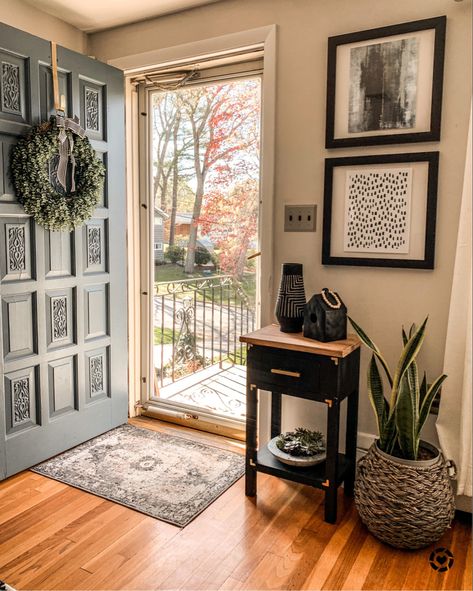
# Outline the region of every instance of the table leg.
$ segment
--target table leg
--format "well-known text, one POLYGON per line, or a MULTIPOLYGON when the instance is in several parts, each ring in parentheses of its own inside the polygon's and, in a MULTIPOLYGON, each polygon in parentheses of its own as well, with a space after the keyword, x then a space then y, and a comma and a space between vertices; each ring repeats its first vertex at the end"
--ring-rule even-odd
POLYGON ((327 446, 326 469, 326 480, 325 505, 325 521, 329 523, 335 523, 337 518, 337 482, 338 464, 339 442, 339 429, 340 407, 338 399, 331 399, 328 404, 327 431, 327 446))
POLYGON ((353 496, 355 478, 356 464, 357 436, 358 410, 358 403, 359 393, 357 388, 354 392, 349 395, 347 401, 346 437, 346 450, 345 455, 350 464, 349 470, 345 476, 344 487, 344 495, 353 496))
POLYGON ((282 395, 276 392, 271 392, 271 438, 278 436, 281 432, 281 411, 282 401, 281 403, 282 395))
POLYGON ((245 481, 245 494, 248 496, 255 496, 257 488, 257 473, 256 468, 257 446, 257 419, 258 391, 256 387, 251 383, 249 370, 247 367, 246 413, 246 458, 245 481))

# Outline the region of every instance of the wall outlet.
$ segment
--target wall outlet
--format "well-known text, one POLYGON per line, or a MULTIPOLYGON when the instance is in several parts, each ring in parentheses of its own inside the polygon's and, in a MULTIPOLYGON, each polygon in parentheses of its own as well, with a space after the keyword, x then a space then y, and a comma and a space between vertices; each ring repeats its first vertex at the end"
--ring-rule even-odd
POLYGON ((315 232, 316 226, 316 204, 312 204, 308 205, 285 205, 284 220, 284 232, 315 232))

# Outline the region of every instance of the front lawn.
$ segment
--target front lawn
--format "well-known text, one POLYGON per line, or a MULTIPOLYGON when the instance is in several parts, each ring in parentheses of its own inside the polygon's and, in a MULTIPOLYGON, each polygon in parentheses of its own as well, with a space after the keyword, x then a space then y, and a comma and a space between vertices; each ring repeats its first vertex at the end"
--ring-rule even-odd
POLYGON ((172 329, 168 328, 161 329, 160 327, 154 327, 154 344, 157 345, 166 344, 173 344, 173 333, 172 329))
POLYGON ((205 276, 204 273, 197 270, 192 274, 188 274, 184 272, 184 267, 177 264, 171 263, 155 266, 155 282, 169 282, 187 279, 197 278, 205 276))

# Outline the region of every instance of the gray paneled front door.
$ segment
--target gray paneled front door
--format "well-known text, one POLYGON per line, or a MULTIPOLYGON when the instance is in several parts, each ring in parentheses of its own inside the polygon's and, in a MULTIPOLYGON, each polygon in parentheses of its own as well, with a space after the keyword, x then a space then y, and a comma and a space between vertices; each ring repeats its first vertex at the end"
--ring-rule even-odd
POLYGON ((101 201, 90 221, 72 233, 48 231, 35 224, 16 201, 8 174, 10 149, 30 125, 48 119, 53 109, 50 43, 0 23, 0 375, 0 480, 126 421, 128 404, 127 375, 125 216, 125 189, 123 76, 121 71, 66 49, 58 48, 58 62, 60 70, 60 92, 65 95, 68 117, 77 114, 97 154, 107 167, 107 177, 101 201))

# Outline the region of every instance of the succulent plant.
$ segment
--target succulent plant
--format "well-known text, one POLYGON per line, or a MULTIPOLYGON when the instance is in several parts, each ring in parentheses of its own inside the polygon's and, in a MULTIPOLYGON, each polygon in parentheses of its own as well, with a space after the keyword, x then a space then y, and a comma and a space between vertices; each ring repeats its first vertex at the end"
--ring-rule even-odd
POLYGON ((304 457, 317 455, 325 451, 325 445, 322 433, 299 427, 292 431, 281 434, 276 441, 276 445, 280 450, 293 456, 304 457))
POLYGON ((447 375, 442 374, 428 387, 425 371, 420 383, 416 359, 424 340, 427 317, 418 329, 412 324, 408 335, 402 327, 403 349, 393 376, 388 365, 377 346, 353 320, 349 319, 355 331, 362 341, 373 352, 367 372, 368 393, 377 421, 379 436, 378 444, 381 450, 389 454, 413 460, 418 458, 421 431, 429 414, 433 401, 447 375), (389 401, 385 397, 382 377, 378 366, 378 361, 384 371, 391 391, 389 401))

